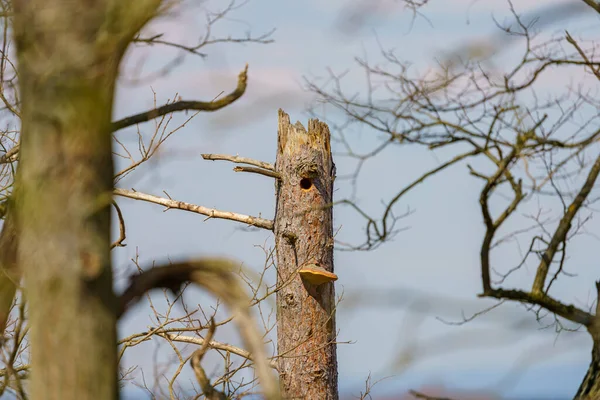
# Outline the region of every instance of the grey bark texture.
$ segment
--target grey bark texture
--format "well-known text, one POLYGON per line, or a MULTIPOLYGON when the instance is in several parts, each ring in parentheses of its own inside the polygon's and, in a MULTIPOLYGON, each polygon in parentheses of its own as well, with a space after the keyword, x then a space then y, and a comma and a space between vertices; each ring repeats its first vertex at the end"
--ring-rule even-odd
POLYGON ((275 168, 282 178, 276 184, 277 201, 274 226, 277 260, 278 281, 277 304, 278 362, 282 397, 286 399, 305 399, 338 400, 338 382, 336 352, 335 297, 334 286, 331 282, 316 286, 303 282, 297 272, 304 264, 316 264, 333 273, 333 219, 332 206, 333 184, 335 171, 330 148, 330 133, 327 125, 317 120, 309 120, 307 131, 299 122, 292 125, 287 114, 279 110, 277 158, 275 168))

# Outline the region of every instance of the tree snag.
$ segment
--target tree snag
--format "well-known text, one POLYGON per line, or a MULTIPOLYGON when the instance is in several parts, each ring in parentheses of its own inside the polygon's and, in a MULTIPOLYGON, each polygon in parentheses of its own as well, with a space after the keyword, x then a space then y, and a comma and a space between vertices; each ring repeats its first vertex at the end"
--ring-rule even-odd
POLYGON ((327 125, 315 119, 309 120, 308 131, 298 122, 293 126, 287 114, 279 109, 278 146, 275 169, 282 177, 276 183, 276 193, 277 199, 274 225, 278 278, 277 307, 278 361, 281 391, 283 399, 313 399, 338 400, 335 319, 335 293, 332 281, 318 285, 302 279, 298 271, 304 267, 321 268, 327 273, 333 273, 333 224, 332 199, 335 170, 330 147, 330 133, 327 125))

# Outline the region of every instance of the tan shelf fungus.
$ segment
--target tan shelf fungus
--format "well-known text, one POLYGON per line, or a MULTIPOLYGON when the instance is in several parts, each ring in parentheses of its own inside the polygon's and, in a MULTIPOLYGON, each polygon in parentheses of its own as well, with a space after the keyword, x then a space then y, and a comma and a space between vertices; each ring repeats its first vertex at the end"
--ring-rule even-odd
POLYGON ((326 270, 317 263, 310 263, 312 264, 307 264, 300 268, 298 272, 302 279, 311 284, 315 285, 319 285, 330 282, 336 281, 339 277, 335 274, 326 270))

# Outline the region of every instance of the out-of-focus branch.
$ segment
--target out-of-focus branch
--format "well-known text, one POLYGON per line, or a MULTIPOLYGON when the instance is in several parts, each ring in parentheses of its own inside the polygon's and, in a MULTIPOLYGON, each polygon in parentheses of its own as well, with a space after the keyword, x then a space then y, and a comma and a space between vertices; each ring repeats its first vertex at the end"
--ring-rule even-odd
POLYGON ((177 263, 163 266, 154 267, 131 278, 130 284, 119 298, 119 309, 117 314, 119 318, 147 292, 153 289, 164 288, 177 292, 184 283, 192 282, 201 286, 223 301, 231 311, 245 345, 253 356, 256 367, 255 369, 265 396, 269 400, 280 399, 278 385, 271 371, 264 348, 262 336, 259 332, 249 310, 250 301, 242 287, 234 271, 238 269, 237 265, 231 261, 224 259, 213 259, 208 258, 195 261, 177 263))
POLYGON ((165 105, 155 109, 124 118, 120 120, 113 122, 111 130, 116 131, 140 123, 146 122, 164 115, 179 111, 192 110, 211 112, 218 110, 231 104, 241 97, 245 92, 247 85, 247 78, 248 64, 239 75, 237 87, 233 92, 217 100, 207 102, 197 101, 179 101, 165 105))
MULTIPOLYGON (((238 83, 236 89, 228 95, 217 100, 207 102, 199 101, 178 101, 166 104, 160 107, 141 113, 121 119, 112 123, 112 131, 114 132, 136 124, 150 121, 154 119, 174 112, 190 110, 203 111, 209 112, 216 111, 231 104, 241 97, 245 92, 247 85, 247 78, 248 64, 238 77, 238 83)), ((0 165, 14 161, 18 159, 19 145, 17 145, 0 157, 0 165)), ((263 163, 268 166, 268 163, 263 163)))
MULTIPOLYGON (((491 194, 499 184, 499 180, 503 175, 512 180, 512 176, 508 170, 509 165, 514 161, 518 154, 519 150, 515 147, 507 157, 496 162, 498 167, 495 173, 490 177, 486 178, 486 183, 481 192, 479 200, 482 214, 486 230, 481 248, 480 256, 483 290, 485 293, 491 290, 490 267, 489 253, 495 233, 498 229, 516 209, 519 203, 524 197, 521 182, 513 186, 515 197, 511 203, 495 221, 490 214, 488 201, 491 194)), ((471 173, 476 176, 482 177, 472 170, 471 173)))
POLYGON ((203 57, 207 56, 199 50, 205 46, 223 43, 251 43, 268 44, 274 41, 270 38, 274 32, 274 30, 272 30, 257 37, 250 36, 234 38, 231 37, 215 39, 207 39, 195 45, 191 46, 184 45, 180 43, 172 42, 161 39, 164 34, 160 34, 149 37, 139 37, 134 38, 133 42, 152 46, 153 45, 161 45, 171 47, 203 57))
POLYGON ((417 399, 426 400, 454 400, 452 399, 447 397, 443 397, 431 396, 425 394, 414 390, 410 390, 409 393, 417 399))
POLYGON ((113 200, 113 206, 114 206, 117 213, 119 224, 119 237, 116 241, 112 243, 110 248, 112 249, 116 247, 124 247, 127 245, 123 243, 126 238, 126 228, 124 218, 121 210, 117 203, 113 200))
POLYGON ((163 198, 136 191, 117 188, 113 190, 115 195, 162 205, 170 209, 176 209, 194 212, 200 214, 205 215, 211 218, 226 219, 243 223, 260 228, 269 230, 273 230, 273 221, 261 218, 225 211, 213 209, 167 198, 163 198))
MULTIPOLYGON (((597 65, 597 63, 593 63, 589 58, 585 52, 579 45, 567 30, 565 39, 569 43, 575 48, 584 61, 589 67, 593 74, 600 80, 600 66, 597 65)), ((600 4, 598 2, 599 6, 600 8, 600 4)))
POLYGON ((218 44, 226 44, 230 43, 239 44, 249 43, 262 44, 273 43, 271 37, 275 30, 274 29, 258 36, 252 36, 249 32, 244 36, 240 36, 234 37, 230 36, 224 37, 214 37, 211 33, 218 22, 228 19, 231 13, 247 3, 243 0, 239 5, 237 0, 230 0, 228 5, 222 9, 216 12, 206 11, 205 32, 194 45, 185 45, 163 39, 163 34, 158 34, 148 37, 136 36, 133 40, 134 43, 139 43, 151 46, 154 45, 161 45, 175 48, 204 58, 206 54, 199 51, 208 46, 218 44))
POLYGON ((597 12, 600 13, 600 2, 598 2, 594 0, 583 0, 584 3, 589 6, 597 12))
POLYGON ((12 148, 0 157, 0 164, 4 164, 8 163, 13 162, 17 159, 17 157, 19 150, 19 145, 17 144, 12 148))

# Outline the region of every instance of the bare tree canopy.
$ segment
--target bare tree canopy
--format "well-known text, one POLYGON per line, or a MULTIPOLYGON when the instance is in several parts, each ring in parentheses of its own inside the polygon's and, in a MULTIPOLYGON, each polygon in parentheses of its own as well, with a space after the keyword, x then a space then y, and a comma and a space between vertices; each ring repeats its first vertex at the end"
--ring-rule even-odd
MULTIPOLYGON (((321 116, 322 103, 341 112, 345 119, 327 118, 348 155, 358 160, 357 175, 364 163, 388 149, 399 146, 421 146, 445 157, 437 167, 425 173, 387 200, 382 216, 374 217, 350 198, 338 202, 353 208, 365 221, 366 241, 350 247, 356 250, 372 250, 395 236, 399 219, 394 212, 408 194, 433 177, 451 168, 464 167, 480 186, 478 199, 484 230, 480 250, 481 291, 478 296, 522 303, 534 312, 541 324, 555 324, 558 329, 587 329, 594 342, 590 367, 575 399, 600 399, 600 315, 597 301, 584 307, 560 300, 551 293, 556 280, 571 278, 568 250, 578 235, 585 234, 587 223, 595 212, 600 161, 598 142, 600 68, 598 41, 587 32, 577 33, 562 30, 549 35, 542 28, 576 14, 600 12, 600 5, 592 1, 584 1, 578 5, 570 2, 536 10, 533 14, 521 15, 509 1, 511 20, 495 21, 500 32, 492 39, 467 45, 438 59, 435 65, 424 72, 416 71, 399 51, 381 49, 382 63, 369 62, 365 57, 356 60, 367 78, 364 92, 345 91, 344 74, 330 73, 325 84, 315 79, 307 80, 307 88, 320 97, 313 114, 321 116), (366 128, 382 140, 372 151, 356 151, 352 146, 351 133, 355 127, 366 128), (535 266, 535 276, 526 287, 510 287, 507 283, 529 266, 535 266), (493 259, 500 248, 521 252, 516 265, 503 265, 493 259), (570 85, 549 90, 543 83, 560 73, 573 77, 570 85), (538 16, 546 18, 546 23, 537 24, 538 16), (515 55, 509 57, 507 45, 515 55)), ((600 292, 600 281, 594 285, 600 292)))

